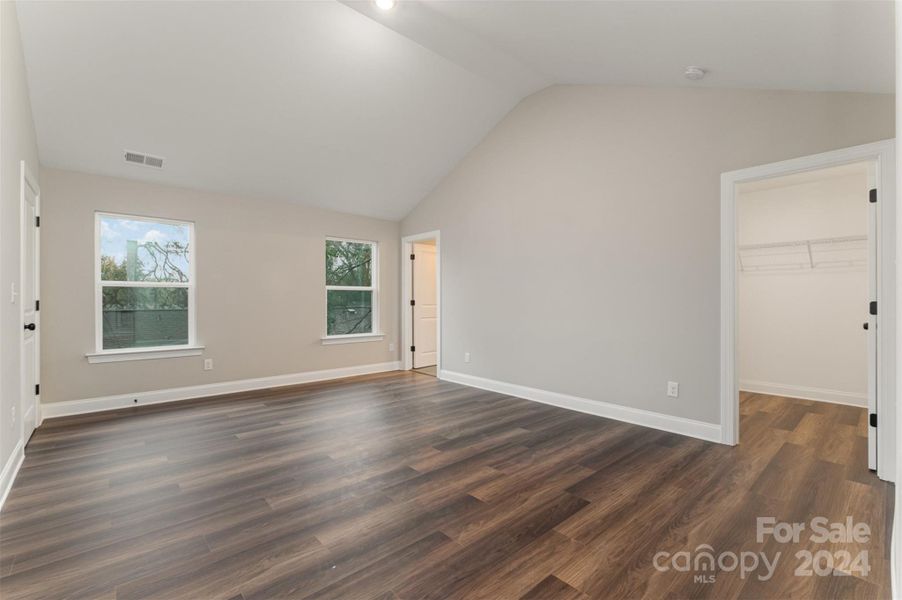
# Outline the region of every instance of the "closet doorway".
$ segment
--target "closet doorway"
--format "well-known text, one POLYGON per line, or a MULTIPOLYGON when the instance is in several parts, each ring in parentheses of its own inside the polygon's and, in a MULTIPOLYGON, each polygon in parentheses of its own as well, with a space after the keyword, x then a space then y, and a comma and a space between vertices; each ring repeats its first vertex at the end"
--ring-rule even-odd
POLYGON ((440 244, 438 231, 403 238, 402 270, 403 274, 402 283, 402 308, 404 332, 404 368, 426 375, 438 377, 440 372, 440 244))
POLYGON ((882 479, 893 479, 895 442, 893 385, 894 329, 894 143, 888 141, 727 173, 722 177, 722 339, 724 443, 739 443, 741 435, 750 435, 750 443, 785 442, 803 444, 803 438, 819 439, 820 457, 830 462, 875 470, 882 479), (774 436, 758 435, 767 430, 774 436))

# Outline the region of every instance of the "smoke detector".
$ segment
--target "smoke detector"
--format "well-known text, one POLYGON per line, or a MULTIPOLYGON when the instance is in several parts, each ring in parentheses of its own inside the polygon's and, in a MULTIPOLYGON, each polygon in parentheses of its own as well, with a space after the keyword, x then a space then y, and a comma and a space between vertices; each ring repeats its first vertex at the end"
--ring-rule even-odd
POLYGON ((706 75, 706 71, 702 68, 697 66, 688 66, 685 71, 684 75, 687 79, 695 81, 703 79, 706 75))
POLYGON ((127 163, 145 166, 158 169, 162 169, 164 159, 161 157, 153 156, 148 154, 125 150, 124 153, 124 158, 127 163))

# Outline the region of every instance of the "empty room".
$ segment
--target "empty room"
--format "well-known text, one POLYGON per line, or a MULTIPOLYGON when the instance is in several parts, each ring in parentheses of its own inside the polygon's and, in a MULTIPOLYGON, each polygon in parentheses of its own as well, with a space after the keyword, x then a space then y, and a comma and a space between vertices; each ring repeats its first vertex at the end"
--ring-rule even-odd
POLYGON ((483 0, 79 1, 0 0, 0 596, 5 600, 85 599, 254 600, 274 598, 407 599, 902 598, 899 449, 902 336, 902 210, 897 209, 902 10, 893 1, 483 0))

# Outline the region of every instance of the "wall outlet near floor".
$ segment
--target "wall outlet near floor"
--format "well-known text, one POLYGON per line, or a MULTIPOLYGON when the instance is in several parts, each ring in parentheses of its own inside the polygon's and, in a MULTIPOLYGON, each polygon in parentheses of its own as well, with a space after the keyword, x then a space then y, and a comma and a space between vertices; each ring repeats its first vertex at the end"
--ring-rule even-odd
POLYGON ((470 363, 470 354, 469 352, 465 352, 464 355, 464 362, 466 363, 470 363))
POLYGON ((203 368, 206 372, 213 369, 213 359, 211 358, 206 358, 208 359, 204 359, 203 368))
POLYGON ((393 343, 389 343, 389 347, 388 348, 389 352, 394 352, 395 350, 395 344, 393 343))
POLYGON ((667 396, 675 398, 679 397, 679 383, 677 382, 669 381, 667 384, 667 396))

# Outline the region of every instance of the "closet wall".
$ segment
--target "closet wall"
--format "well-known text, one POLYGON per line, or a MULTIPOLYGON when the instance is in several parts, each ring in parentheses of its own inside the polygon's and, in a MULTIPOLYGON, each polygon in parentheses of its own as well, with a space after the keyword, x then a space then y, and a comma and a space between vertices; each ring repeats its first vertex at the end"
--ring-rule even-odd
POLYGON ((866 406, 867 394, 867 333, 861 325, 867 320, 868 284, 867 258, 868 208, 868 165, 860 164, 747 184, 740 188, 737 205, 739 257, 738 296, 738 341, 740 387, 744 390, 866 406))

